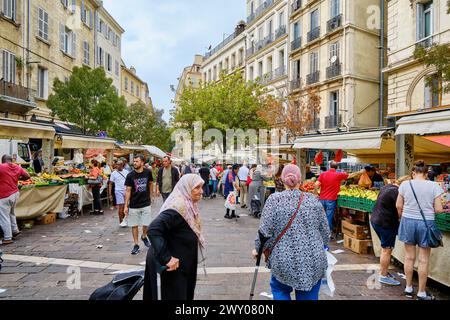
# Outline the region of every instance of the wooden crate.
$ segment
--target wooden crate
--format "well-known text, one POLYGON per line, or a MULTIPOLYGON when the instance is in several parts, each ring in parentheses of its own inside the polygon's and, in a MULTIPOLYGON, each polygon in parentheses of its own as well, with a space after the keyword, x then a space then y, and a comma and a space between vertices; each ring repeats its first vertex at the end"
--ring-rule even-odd
POLYGON ((36 220, 36 224, 39 225, 44 225, 51 224, 55 222, 56 222, 57 213, 49 213, 45 215, 36 220))
POLYGON ((361 240, 350 237, 348 235, 344 234, 344 247, 351 250, 352 251, 359 254, 368 254, 372 252, 372 240, 361 240))
POLYGON ((350 237, 361 240, 370 239, 371 235, 370 234, 370 230, 367 224, 353 221, 351 220, 342 220, 342 232, 344 235, 348 235, 350 237))

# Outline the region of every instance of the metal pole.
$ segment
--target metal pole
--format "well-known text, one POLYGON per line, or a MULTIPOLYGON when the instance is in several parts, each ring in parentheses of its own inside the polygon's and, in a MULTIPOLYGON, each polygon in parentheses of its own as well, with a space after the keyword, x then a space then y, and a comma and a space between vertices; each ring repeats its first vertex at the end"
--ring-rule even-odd
POLYGON ((384 65, 385 43, 384 35, 385 31, 384 21, 385 21, 384 17, 385 13, 385 0, 380 0, 380 53, 379 51, 380 57, 380 64, 379 68, 380 76, 380 81, 379 112, 379 126, 382 127, 384 123, 383 119, 384 115, 384 75, 383 71, 384 65))
POLYGON ((29 67, 30 57, 30 0, 28 0, 27 3, 27 47, 26 52, 27 50, 26 57, 26 61, 25 65, 27 76, 27 90, 28 100, 31 101, 31 76, 29 67))

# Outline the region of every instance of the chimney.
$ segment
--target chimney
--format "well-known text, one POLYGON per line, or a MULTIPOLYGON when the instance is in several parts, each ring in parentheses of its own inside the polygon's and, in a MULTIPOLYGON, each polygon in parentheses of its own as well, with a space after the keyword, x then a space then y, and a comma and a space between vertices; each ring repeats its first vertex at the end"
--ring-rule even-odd
POLYGON ((131 72, 136 75, 136 71, 135 67, 131 66, 130 69, 131 72))
POLYGON ((235 32, 236 36, 240 34, 244 31, 246 27, 246 23, 242 20, 240 21, 239 21, 235 29, 235 32))

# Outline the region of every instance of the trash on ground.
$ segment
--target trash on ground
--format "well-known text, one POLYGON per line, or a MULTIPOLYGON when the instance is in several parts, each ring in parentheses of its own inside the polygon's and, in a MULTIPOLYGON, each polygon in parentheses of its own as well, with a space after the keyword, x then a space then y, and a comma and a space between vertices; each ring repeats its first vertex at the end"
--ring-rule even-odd
POLYGON ((345 241, 343 240, 339 240, 335 242, 338 244, 341 244, 345 241))
POLYGON ((332 251, 333 254, 338 254, 343 253, 346 251, 340 249, 332 251))
POLYGON ((98 249, 102 249, 103 247, 103 245, 97 245, 96 248, 98 249))
POLYGON ((84 230, 84 232, 90 234, 88 233, 92 233, 92 231, 88 230, 84 230))

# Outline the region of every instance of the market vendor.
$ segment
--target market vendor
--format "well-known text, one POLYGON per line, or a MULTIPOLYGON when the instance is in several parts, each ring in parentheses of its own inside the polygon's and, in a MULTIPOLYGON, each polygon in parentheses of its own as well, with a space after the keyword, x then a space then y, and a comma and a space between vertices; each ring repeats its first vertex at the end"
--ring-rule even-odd
POLYGON ((306 165, 306 172, 305 174, 306 180, 310 180, 316 177, 316 175, 311 171, 311 167, 308 165, 306 165))
POLYGON ((371 166, 366 166, 365 169, 372 183, 371 186, 372 188, 379 189, 384 186, 384 180, 382 176, 376 171, 375 167, 371 166))
POLYGON ((44 170, 44 162, 42 158, 42 150, 38 150, 34 155, 33 163, 33 167, 36 174, 42 173, 44 170))

